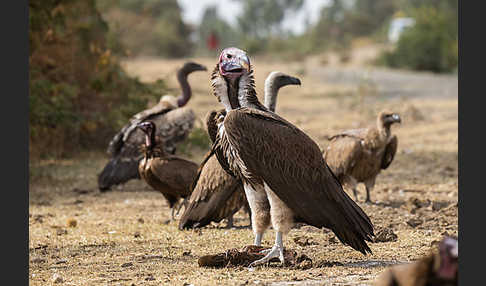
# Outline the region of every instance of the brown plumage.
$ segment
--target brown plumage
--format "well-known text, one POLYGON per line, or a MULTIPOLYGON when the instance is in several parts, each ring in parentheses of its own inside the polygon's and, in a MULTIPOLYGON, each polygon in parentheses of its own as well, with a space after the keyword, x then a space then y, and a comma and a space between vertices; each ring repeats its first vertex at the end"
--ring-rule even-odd
POLYGON ((331 229, 341 242, 365 254, 371 251, 365 241, 372 241, 373 229, 371 221, 363 211, 344 191, 340 183, 330 170, 324 160, 317 144, 307 135, 291 123, 269 110, 258 101, 254 87, 254 82, 249 60, 245 52, 235 48, 227 48, 221 53, 220 60, 212 74, 212 85, 214 94, 225 107, 227 114, 218 120, 218 130, 216 140, 212 147, 222 167, 231 174, 242 180, 247 198, 252 212, 252 224, 255 234, 255 244, 260 245, 262 236, 270 221, 276 232, 275 244, 263 259, 253 262, 251 266, 259 265, 267 262, 274 257, 278 257, 283 263, 283 234, 287 233, 295 221, 303 222, 319 228, 324 227, 331 229))
POLYGON ((438 249, 434 249, 431 254, 415 262, 392 266, 380 274, 375 282, 374 286, 453 286, 458 285, 458 241, 451 237, 445 237, 439 244, 438 249))
POLYGON ((151 120, 157 124, 157 136, 163 138, 163 144, 164 151, 171 154, 175 154, 176 146, 186 138, 192 129, 195 121, 195 115, 193 111, 185 105, 191 97, 192 93, 187 78, 189 74, 195 71, 206 70, 206 67, 192 62, 187 62, 177 73, 177 77, 183 93, 177 98, 173 96, 169 95, 162 96, 159 102, 154 106, 148 109, 135 114, 130 120, 113 138, 109 143, 107 153, 111 156, 110 160, 105 166, 98 176, 98 184, 100 191, 108 191, 113 185, 122 184, 132 179, 140 179, 138 172, 138 166, 142 156, 138 147, 144 142, 144 133, 135 127, 142 121, 151 120))
POLYGON ((402 121, 398 114, 387 111, 383 111, 378 114, 376 125, 368 128, 348 130, 330 137, 330 143, 324 153, 324 158, 331 169, 345 187, 350 188, 353 192, 356 200, 358 200, 356 187, 359 182, 365 183, 366 189, 366 202, 370 202, 370 193, 374 186, 376 178, 382 169, 386 169, 392 162, 396 152, 398 141, 396 135, 391 135, 391 124, 402 121))
POLYGON ((154 189, 161 192, 163 196, 167 199, 169 206, 172 210, 171 218, 174 219, 174 208, 180 199, 188 198, 191 193, 191 185, 197 173, 198 164, 164 152, 160 141, 155 137, 156 125, 152 122, 148 121, 137 124, 137 127, 141 129, 145 134, 146 138, 146 142, 142 149, 143 149, 144 158, 140 161, 138 170, 141 178, 154 189))
MULTIPOLYGON (((206 155, 198 170, 198 174, 193 184, 193 190, 189 200, 189 204, 179 222, 179 229, 202 227, 213 221, 218 222, 225 218, 229 219, 227 227, 232 227, 232 216, 245 205, 249 209, 241 181, 231 176, 223 170, 213 152, 209 151, 206 155)), ((276 101, 279 89, 285 85, 294 84, 300 85, 300 80, 280 72, 271 72, 265 81, 265 104, 271 111, 275 111, 276 101)), ((217 129, 216 121, 219 116, 224 116, 225 112, 224 110, 212 111, 206 116, 206 122, 208 133, 213 143, 216 137, 217 129)))

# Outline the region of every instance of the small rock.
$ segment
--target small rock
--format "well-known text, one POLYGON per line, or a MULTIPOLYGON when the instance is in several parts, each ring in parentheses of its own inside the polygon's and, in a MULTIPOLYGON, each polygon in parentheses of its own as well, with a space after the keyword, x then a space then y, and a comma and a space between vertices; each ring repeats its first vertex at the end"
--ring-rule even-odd
POLYGON ((68 233, 67 230, 60 228, 59 227, 56 231, 57 235, 60 236, 68 233))
POLYGON ((414 228, 423 223, 423 220, 417 218, 413 218, 408 221, 407 222, 408 225, 414 228))
POLYGON ((376 234, 374 241, 375 243, 380 242, 384 242, 397 241, 398 237, 393 231, 393 230, 389 228, 386 228, 379 230, 376 234))
POLYGON ((329 241, 329 244, 334 244, 338 243, 337 239, 333 236, 331 237, 330 237, 328 241, 329 241))
POLYGON ((142 218, 138 218, 137 222, 138 220, 138 222, 143 224, 144 223, 144 219, 142 218))
POLYGON ((55 262, 57 264, 62 264, 67 263, 67 260, 66 259, 62 259, 55 262))
POLYGON ((134 233, 134 237, 136 238, 140 238, 141 236, 140 231, 139 233, 138 231, 134 233))
POLYGON ((133 266, 133 263, 131 262, 127 262, 129 263, 124 263, 120 266, 123 267, 128 267, 133 266))
POLYGON ((144 279, 147 281, 152 281, 157 280, 151 275, 147 277, 144 279))
POLYGON ((43 263, 47 261, 43 258, 35 258, 30 261, 33 263, 43 263))
POLYGON ((52 282, 55 283, 62 283, 64 281, 62 277, 59 274, 55 273, 52 278, 52 282))
POLYGON ((77 226, 77 222, 76 219, 72 218, 68 218, 70 219, 67 219, 67 226, 70 227, 75 227, 77 226))
POLYGON ((182 254, 182 256, 187 256, 191 255, 191 251, 184 251, 182 254))
POLYGON ((406 207, 413 215, 418 209, 429 206, 431 203, 432 202, 428 199, 424 200, 421 200, 416 197, 412 197, 407 201, 406 206, 406 207))
POLYGON ((437 211, 448 206, 449 204, 448 202, 444 202, 434 201, 432 204, 432 209, 433 211, 437 211))

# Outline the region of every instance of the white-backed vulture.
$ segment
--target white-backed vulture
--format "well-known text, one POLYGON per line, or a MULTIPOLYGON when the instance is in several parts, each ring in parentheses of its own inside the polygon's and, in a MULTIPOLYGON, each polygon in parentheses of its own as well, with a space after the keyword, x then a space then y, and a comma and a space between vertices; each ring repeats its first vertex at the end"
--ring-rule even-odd
MULTIPOLYGON (((206 155, 198 170, 198 174, 194 182, 191 195, 188 206, 179 221, 179 229, 194 228, 204 227, 213 221, 218 222, 225 218, 228 220, 227 228, 232 227, 233 219, 233 215, 244 206, 249 208, 241 181, 236 179, 223 170, 213 152, 209 151, 206 155)), ((268 75, 265 81, 265 97, 264 95, 265 106, 274 112, 275 110, 278 92, 281 87, 288 85, 299 85, 301 84, 299 79, 277 71, 274 71, 268 75)), ((214 142, 217 130, 216 120, 223 111, 218 111, 214 110, 208 113, 206 120, 207 129, 210 137, 214 142)))
POLYGON ((438 249, 434 249, 432 253, 417 261, 411 263, 392 266, 381 273, 376 280, 374 286, 454 286, 458 285, 458 241, 454 238, 446 236, 439 244, 438 249))
POLYGON ((170 95, 164 95, 156 105, 150 108, 135 114, 130 120, 113 138, 109 143, 107 152, 110 156, 110 160, 105 166, 98 176, 98 186, 101 191, 107 191, 114 185, 122 184, 132 179, 140 179, 138 172, 138 166, 142 156, 138 147, 144 142, 144 137, 143 132, 136 128, 137 124, 146 120, 151 120, 157 124, 157 136, 163 138, 164 145, 163 148, 167 153, 174 154, 176 149, 176 145, 185 140, 192 129, 196 118, 194 112, 186 104, 192 96, 192 91, 187 79, 188 75, 195 71, 202 71, 207 70, 205 66, 192 62, 187 62, 177 71, 177 78, 182 90, 182 94, 177 98, 170 95))
POLYGON ((142 146, 144 157, 139 163, 138 170, 141 178, 150 186, 154 189, 161 192, 163 196, 167 199, 169 206, 172 210, 170 219, 174 220, 174 209, 180 199, 184 199, 189 197, 191 193, 191 185, 197 173, 198 165, 194 162, 177 157, 177 156, 166 153, 161 143, 159 138, 155 136, 156 132, 156 125, 150 121, 145 121, 136 125, 145 135, 145 145, 142 146))
POLYGON ((331 169, 345 187, 352 189, 356 201, 358 201, 357 192, 356 188, 358 183, 363 182, 366 188, 366 203, 371 202, 370 197, 370 192, 373 188, 377 177, 381 170, 388 168, 394 158, 397 148, 398 141, 396 135, 391 136, 391 125, 394 123, 400 123, 401 119, 398 114, 387 111, 383 111, 378 114, 376 125, 367 128, 348 130, 335 135, 329 138, 330 142, 324 153, 324 158, 331 169))
POLYGON ((260 246, 263 233, 271 222, 276 234, 274 247, 265 251, 265 257, 250 264, 251 267, 265 263, 276 257, 284 264, 283 247, 283 235, 289 232, 294 222, 302 222, 319 228, 324 227, 331 229, 343 244, 348 245, 364 254, 372 252, 365 241, 371 241, 374 235, 371 221, 361 208, 349 197, 325 162, 318 146, 308 135, 292 124, 275 113, 270 111, 258 101, 254 85, 253 73, 249 59, 245 52, 236 48, 227 48, 222 51, 211 78, 213 93, 225 108, 227 114, 218 118, 218 129, 216 140, 212 147, 223 169, 242 181, 252 214, 252 225, 255 235, 255 244, 260 246))

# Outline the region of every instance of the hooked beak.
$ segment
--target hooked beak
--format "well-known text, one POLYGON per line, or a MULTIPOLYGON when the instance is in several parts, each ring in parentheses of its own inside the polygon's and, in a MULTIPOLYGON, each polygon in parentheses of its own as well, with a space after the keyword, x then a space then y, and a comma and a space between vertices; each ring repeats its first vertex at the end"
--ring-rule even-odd
POLYGON ((240 55, 235 57, 234 57, 221 63, 220 70, 220 71, 223 76, 227 76, 234 77, 241 75, 245 71, 249 72, 250 70, 250 66, 248 57, 245 55, 240 55))
POLYGON ((301 85, 301 83, 300 79, 295 77, 289 76, 285 76, 283 79, 286 84, 291 85, 301 85))
POLYGON ((401 123, 401 119, 399 115, 397 114, 393 114, 392 117, 395 122, 401 123))

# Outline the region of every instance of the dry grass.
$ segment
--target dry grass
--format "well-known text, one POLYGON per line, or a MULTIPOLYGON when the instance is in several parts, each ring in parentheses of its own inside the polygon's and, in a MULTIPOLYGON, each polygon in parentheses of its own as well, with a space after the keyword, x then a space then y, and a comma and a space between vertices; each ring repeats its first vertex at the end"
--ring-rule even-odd
MULTIPOLYGON (((207 269, 198 267, 197 260, 202 255, 219 253, 227 249, 251 244, 254 239, 245 213, 238 213, 235 220, 236 228, 224 229, 225 223, 212 225, 199 231, 178 231, 176 222, 164 224, 169 217, 169 210, 162 196, 139 181, 133 181, 109 193, 99 193, 96 186, 96 175, 107 161, 104 154, 86 153, 73 160, 36 162, 30 168, 29 245, 30 252, 29 275, 30 285, 50 285, 55 274, 63 278, 63 285, 181 285, 188 282, 197 285, 232 285, 294 281, 317 281, 314 285, 369 285, 386 265, 414 260, 428 253, 432 242, 440 239, 445 232, 457 236, 458 228, 457 212, 458 190, 458 128, 457 97, 423 97, 391 99, 370 95, 360 104, 357 85, 336 83, 317 76, 318 61, 311 58, 303 62, 271 62, 262 58, 253 58, 258 95, 263 95, 263 80, 272 69, 299 76, 303 83, 301 87, 286 87, 281 90, 277 110, 283 116, 304 130, 323 148, 328 144, 324 137, 340 130, 374 123, 376 112, 384 107, 401 113, 403 124, 392 128, 399 139, 399 150, 392 165, 379 176, 371 197, 377 204, 364 205, 364 188, 360 186, 360 204, 371 219, 377 230, 388 228, 398 235, 397 241, 369 244, 374 254, 366 257, 336 241, 332 233, 307 226, 294 228, 285 239, 285 245, 309 256, 314 261, 314 267, 306 270, 295 270, 275 266, 258 268, 251 272, 245 268, 227 269, 207 269), (414 198, 431 201, 430 205, 414 209, 412 202, 414 198), (296 238, 307 238, 317 244, 301 246, 295 242, 296 238), (413 218, 421 219, 423 223, 413 228, 406 222, 413 218), (325 266, 327 262, 340 262, 341 266, 325 266), (446 206, 438 210, 433 206, 441 206, 441 202, 446 206)), ((139 59, 125 63, 127 70, 147 81, 166 76, 175 92, 177 86, 172 73, 184 60, 139 59)), ((211 109, 219 107, 215 98, 209 94, 209 73, 199 72, 189 76, 195 95, 189 104, 201 119, 211 109)), ((194 149, 189 158, 199 163, 205 150, 194 149)), ((274 242, 273 231, 268 231, 262 243, 269 246, 274 242)), ((194 59, 212 69, 215 59, 194 59)))

